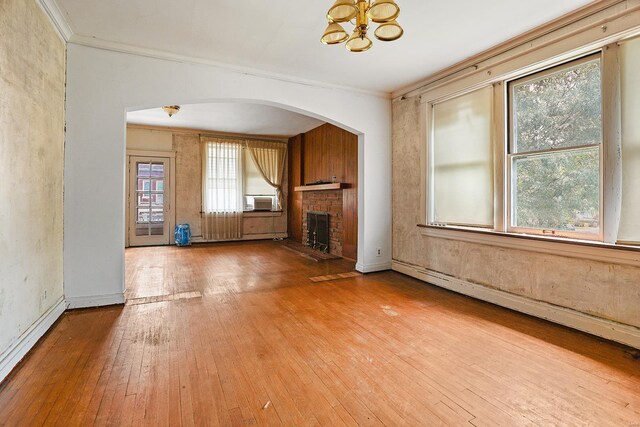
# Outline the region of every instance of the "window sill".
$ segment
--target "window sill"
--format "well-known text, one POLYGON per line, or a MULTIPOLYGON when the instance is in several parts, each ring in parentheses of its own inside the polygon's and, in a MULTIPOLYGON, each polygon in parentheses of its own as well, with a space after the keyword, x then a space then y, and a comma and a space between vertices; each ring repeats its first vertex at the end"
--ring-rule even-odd
POLYGON ((283 212, 282 210, 278 211, 244 211, 243 213, 243 217, 275 217, 282 216, 283 212))
POLYGON ((447 226, 437 226, 418 224, 422 235, 426 236, 513 249, 537 252, 547 254, 592 260, 640 267, 640 247, 634 246, 607 244, 605 243, 553 237, 539 236, 499 232, 487 230, 447 226))

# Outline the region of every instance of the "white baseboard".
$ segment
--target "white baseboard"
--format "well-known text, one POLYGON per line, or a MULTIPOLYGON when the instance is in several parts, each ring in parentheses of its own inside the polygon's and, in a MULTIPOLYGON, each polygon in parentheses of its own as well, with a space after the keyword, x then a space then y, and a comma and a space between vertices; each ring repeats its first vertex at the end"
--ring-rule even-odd
POLYGON ((277 238, 280 239, 284 239, 288 237, 288 233, 284 232, 277 232, 275 233, 262 233, 243 235, 242 240, 261 240, 277 238))
POLYGON ((72 309, 95 307, 121 304, 125 303, 124 293, 118 293, 114 294, 88 296, 74 297, 67 297, 66 301, 68 305, 67 308, 72 309))
POLYGON ((387 263, 369 264, 365 265, 358 262, 355 267, 356 270, 362 273, 369 273, 383 271, 387 270, 392 269, 392 262, 385 262, 387 263))
POLYGON ((280 239, 284 239, 288 238, 288 233, 284 232, 276 232, 275 235, 272 231, 271 233, 265 233, 251 234, 243 235, 243 237, 239 239, 219 240, 207 240, 200 236, 194 237, 191 240, 192 243, 210 243, 229 242, 233 242, 257 240, 267 240, 275 238, 280 239))
POLYGON ((49 329, 62 314, 65 310, 65 299, 62 297, 46 312, 28 329, 5 351, 0 356, 0 382, 2 382, 38 341, 49 329))
POLYGON ((503 291, 476 284, 417 266, 393 260, 393 270, 421 280, 437 286, 501 306, 547 320, 636 348, 640 350, 640 329, 632 326, 623 324, 586 314, 578 311, 516 295, 503 291))

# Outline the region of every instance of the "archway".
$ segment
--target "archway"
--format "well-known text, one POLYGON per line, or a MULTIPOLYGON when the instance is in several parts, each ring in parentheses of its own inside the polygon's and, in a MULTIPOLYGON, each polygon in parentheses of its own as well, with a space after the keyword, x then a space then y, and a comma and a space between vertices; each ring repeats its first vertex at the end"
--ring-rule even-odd
POLYGON ((124 237, 119 230, 123 230, 125 218, 124 196, 125 116, 127 111, 163 105, 168 100, 177 103, 228 102, 258 103, 277 107, 311 116, 358 134, 359 193, 358 198, 358 270, 367 272, 391 268, 391 107, 389 99, 334 87, 321 87, 248 74, 218 67, 164 60, 103 50, 70 44, 68 48, 67 127, 65 155, 65 294, 70 307, 85 307, 123 302, 124 262, 124 237))

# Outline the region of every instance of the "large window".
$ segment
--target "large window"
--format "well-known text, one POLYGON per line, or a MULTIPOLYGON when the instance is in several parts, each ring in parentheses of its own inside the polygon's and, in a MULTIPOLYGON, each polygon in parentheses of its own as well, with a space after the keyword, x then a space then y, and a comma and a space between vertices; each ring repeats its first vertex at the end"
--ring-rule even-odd
POLYGON ((241 143, 233 141, 222 141, 210 140, 204 144, 204 154, 203 205, 205 213, 217 213, 242 212, 242 198, 241 143))
POLYGON ((266 141, 203 137, 203 210, 205 214, 239 212, 255 210, 269 210, 280 209, 282 184, 287 147, 286 143, 266 141))
POLYGON ((555 247, 579 254, 593 253, 600 257, 600 251, 585 246, 609 247, 615 245, 624 259, 635 259, 627 245, 640 246, 640 26, 637 20, 617 15, 600 28, 592 18, 581 18, 569 27, 550 33, 538 33, 525 43, 513 43, 495 50, 495 55, 484 55, 439 74, 423 86, 405 94, 394 102, 418 96, 420 112, 420 136, 425 139, 419 150, 421 168, 419 215, 422 220, 421 234, 431 237, 532 248, 555 247), (487 209, 489 175, 492 179, 492 205, 487 209), (477 157, 482 145, 490 157, 477 157), (488 113, 480 106, 490 104, 488 113), (563 238, 565 245, 555 244, 563 238), (479 170, 492 171, 483 175, 479 170))
POLYGON ((427 228, 426 234, 455 238, 464 229, 481 228, 502 233, 526 234, 603 242, 607 244, 640 245, 640 82, 640 37, 603 46, 587 54, 571 56, 567 53, 563 62, 547 63, 546 67, 519 72, 522 63, 506 64, 502 76, 471 74, 466 77, 474 89, 465 90, 463 80, 435 87, 421 95, 424 104, 427 142, 424 160, 427 172, 423 206, 428 225, 458 230, 450 232, 427 228))
POLYGON ((602 139, 602 100, 600 55, 577 61, 530 76, 509 83, 510 128, 508 165, 510 174, 509 199, 510 221, 508 230, 591 239, 601 239, 601 182, 600 154, 602 139))
POLYGON ((438 224, 459 225, 493 228, 494 215, 493 192, 493 155, 491 134, 492 116, 492 87, 487 87, 464 95, 438 103, 433 106, 433 134, 431 150, 431 168, 433 172, 431 178, 431 185, 433 193, 433 222, 438 224))

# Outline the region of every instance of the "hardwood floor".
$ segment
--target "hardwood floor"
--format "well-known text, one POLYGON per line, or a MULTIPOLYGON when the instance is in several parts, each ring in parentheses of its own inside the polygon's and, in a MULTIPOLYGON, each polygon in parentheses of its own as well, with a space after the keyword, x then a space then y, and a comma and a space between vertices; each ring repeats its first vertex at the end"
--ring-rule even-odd
POLYGON ((127 295, 131 305, 67 312, 0 390, 0 424, 5 425, 358 425, 463 425, 468 426, 559 425, 640 426, 640 363, 629 349, 587 335, 448 292, 391 272, 313 281, 309 279, 351 272, 354 265, 342 260, 317 262, 284 249, 281 243, 266 241, 196 246, 128 249, 126 253, 127 295))

